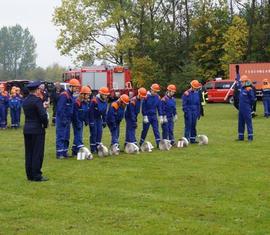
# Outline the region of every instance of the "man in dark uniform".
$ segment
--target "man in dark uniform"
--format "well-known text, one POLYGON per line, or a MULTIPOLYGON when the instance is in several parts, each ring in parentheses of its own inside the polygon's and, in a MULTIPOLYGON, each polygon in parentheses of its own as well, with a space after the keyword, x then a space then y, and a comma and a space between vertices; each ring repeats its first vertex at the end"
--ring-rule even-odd
POLYGON ((27 179, 31 181, 47 181, 48 179, 42 176, 41 170, 44 156, 45 132, 45 128, 47 128, 48 123, 48 119, 46 111, 40 98, 40 89, 39 91, 40 81, 30 82, 27 87, 29 90, 29 94, 23 102, 23 108, 25 116, 24 134, 25 152, 25 164, 27 179))

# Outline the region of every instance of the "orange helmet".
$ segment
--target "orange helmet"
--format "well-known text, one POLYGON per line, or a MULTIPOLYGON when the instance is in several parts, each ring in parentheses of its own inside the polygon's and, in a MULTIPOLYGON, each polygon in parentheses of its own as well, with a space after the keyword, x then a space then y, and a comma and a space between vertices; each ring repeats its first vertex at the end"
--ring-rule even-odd
POLYGON ((157 84, 155 83, 151 85, 151 90, 156 91, 154 92, 159 92, 160 90, 160 86, 157 84))
POLYGON ((72 78, 74 79, 72 79, 69 81, 69 85, 75 87, 80 87, 80 82, 76 79, 72 78))
POLYGON ((198 89, 203 85, 197 81, 199 80, 192 80, 190 83, 190 86, 191 84, 192 88, 198 89))
POLYGON ((242 75, 240 79, 242 81, 251 81, 249 80, 247 75, 242 75))
POLYGON ((101 87, 99 90, 99 94, 106 95, 110 95, 110 93, 109 88, 105 87, 101 87))
POLYGON ((91 93, 91 89, 87 86, 83 86, 80 91, 81 94, 90 94, 91 93))
POLYGON ((129 96, 125 94, 124 94, 120 96, 120 99, 123 103, 128 104, 130 99, 129 100, 129 96))
POLYGON ((176 92, 177 89, 175 85, 171 84, 167 86, 167 90, 169 91, 176 92))
POLYGON ((143 98, 145 98, 147 95, 147 90, 144 88, 142 87, 138 89, 138 95, 143 98))

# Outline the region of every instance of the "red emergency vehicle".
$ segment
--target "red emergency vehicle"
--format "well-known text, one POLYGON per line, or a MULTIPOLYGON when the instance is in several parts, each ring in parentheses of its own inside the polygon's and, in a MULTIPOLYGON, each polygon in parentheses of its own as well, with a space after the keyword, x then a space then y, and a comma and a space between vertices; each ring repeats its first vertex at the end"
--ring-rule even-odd
POLYGON ((68 82, 70 79, 75 78, 79 80, 82 86, 86 86, 89 85, 95 94, 101 87, 107 87, 111 90, 111 98, 118 97, 122 94, 126 94, 132 96, 134 90, 132 86, 131 75, 130 71, 127 67, 119 66, 110 67, 106 66, 91 66, 93 67, 88 67, 77 69, 71 70, 64 72, 63 77, 63 82, 68 82))
POLYGON ((226 102, 233 103, 233 89, 230 89, 232 86, 235 80, 213 80, 205 83, 204 88, 207 92, 207 97, 208 95, 207 102, 226 102))
MULTIPOLYGON (((256 88, 257 92, 256 93, 257 96, 262 96, 262 84, 264 79, 268 79, 270 82, 270 63, 240 63, 239 66, 239 71, 240 75, 247 75, 248 77, 253 83, 256 88)), ((236 75, 236 68, 235 68, 237 64, 230 64, 229 67, 229 72, 230 78, 231 80, 235 79, 236 75)))

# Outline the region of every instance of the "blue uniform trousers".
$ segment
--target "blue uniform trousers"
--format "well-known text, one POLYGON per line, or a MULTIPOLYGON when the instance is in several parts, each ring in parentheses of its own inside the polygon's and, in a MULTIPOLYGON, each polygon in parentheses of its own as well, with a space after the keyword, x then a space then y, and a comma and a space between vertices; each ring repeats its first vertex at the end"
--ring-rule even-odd
POLYGON ((44 155, 45 134, 46 133, 42 134, 24 134, 25 154, 25 165, 26 173, 28 180, 38 180, 42 177, 42 173, 41 171, 44 155))
POLYGON ((249 140, 253 140, 253 133, 252 118, 251 109, 247 109, 243 110, 240 109, 239 111, 238 120, 238 139, 240 140, 244 140, 245 124, 247 125, 248 139, 249 140))
POLYGON ((10 109, 11 119, 11 127, 19 127, 19 120, 20 110, 18 109, 10 109))
POLYGON ((84 146, 83 141, 83 127, 84 126, 80 127, 73 126, 74 137, 72 149, 72 155, 77 155, 78 152, 80 148, 84 146))
POLYGON ((143 129, 141 135, 140 145, 145 141, 150 125, 151 125, 153 130, 157 146, 159 145, 160 140, 160 136, 157 117, 158 116, 154 115, 152 116, 148 116, 148 118, 149 122, 147 123, 143 123, 143 129))
POLYGON ((126 137, 125 141, 126 145, 128 143, 132 143, 137 144, 136 135, 136 123, 135 123, 131 121, 126 120, 126 137))
POLYGON ((103 128, 102 124, 103 122, 101 118, 99 119, 94 119, 94 123, 89 125, 90 131, 90 148, 93 153, 97 152, 97 147, 101 142, 102 138, 103 128))
POLYGON ((190 112, 185 112, 184 115, 185 125, 185 129, 184 134, 186 139, 187 138, 190 141, 188 142, 194 143, 196 139, 197 133, 196 128, 197 120, 198 116, 196 112, 194 112, 188 111, 190 112))
POLYGON ((166 139, 171 141, 171 144, 174 144, 175 140, 174 139, 174 124, 173 117, 169 118, 167 118, 168 122, 162 124, 162 138, 165 139, 166 139))
POLYGON ((0 128, 6 128, 6 109, 5 105, 0 105, 0 128))
POLYGON ((64 123, 60 121, 56 118, 56 155, 58 156, 62 156, 67 157, 68 150, 69 146, 70 132, 70 121, 64 122, 64 123))
POLYGON ((119 138, 120 128, 120 124, 116 124, 116 126, 114 126, 108 125, 109 129, 111 133, 111 145, 118 144, 119 144, 119 138))
POLYGON ((268 98, 263 98, 264 111, 264 115, 265 117, 269 117, 270 115, 270 97, 266 97, 268 98))

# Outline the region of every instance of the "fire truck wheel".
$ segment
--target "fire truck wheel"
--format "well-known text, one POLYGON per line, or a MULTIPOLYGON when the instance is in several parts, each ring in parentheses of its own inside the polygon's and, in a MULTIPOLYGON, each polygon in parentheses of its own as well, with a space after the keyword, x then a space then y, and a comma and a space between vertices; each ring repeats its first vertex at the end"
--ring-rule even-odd
POLYGON ((235 97, 231 96, 228 98, 228 103, 233 104, 234 102, 234 98, 235 97))

